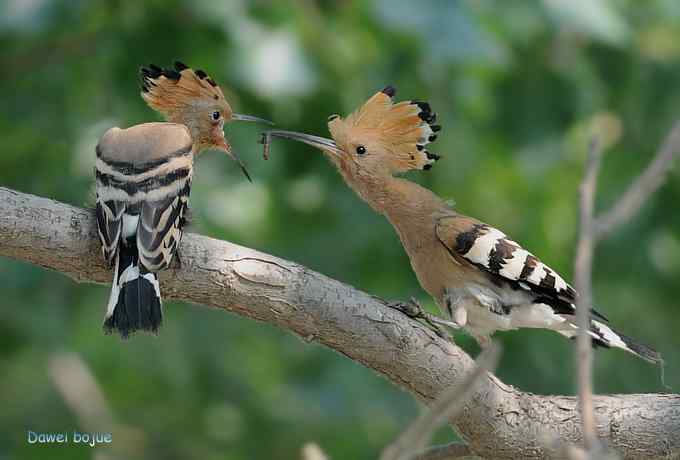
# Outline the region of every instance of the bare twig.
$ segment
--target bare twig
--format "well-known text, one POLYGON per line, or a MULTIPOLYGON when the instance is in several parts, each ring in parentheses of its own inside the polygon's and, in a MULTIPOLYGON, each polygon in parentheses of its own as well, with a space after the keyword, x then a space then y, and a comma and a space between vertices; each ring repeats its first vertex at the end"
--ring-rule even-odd
POLYGON ((580 236, 577 248, 575 267, 575 286, 579 296, 576 303, 577 322, 579 329, 577 340, 576 367, 577 369, 579 402, 583 431, 583 440, 586 451, 590 451, 595 445, 597 441, 593 408, 592 369, 592 356, 590 332, 590 311, 592 303, 591 285, 592 281, 591 275, 594 244, 593 216, 594 212, 594 201, 597 185, 597 178, 601 165, 602 151, 599 139, 595 138, 591 141, 584 179, 580 187, 580 236))
POLYGON ((647 167, 632 183, 626 191, 612 208, 598 217, 595 222, 595 239, 599 241, 617 227, 627 222, 636 214, 655 191, 665 182, 668 173, 673 165, 673 161, 680 151, 680 121, 676 121, 673 128, 656 154, 654 158, 647 167))
POLYGON ((617 227, 630 220, 641 208, 651 195, 655 191, 664 183, 676 154, 680 149, 680 121, 675 123, 674 127, 653 160, 631 185, 614 206, 599 217, 595 217, 594 204, 597 187, 597 182, 602 160, 602 150, 598 139, 594 138, 591 143, 584 178, 580 187, 580 234, 575 261, 575 286, 579 296, 576 303, 578 330, 576 364, 578 372, 579 405, 581 414, 584 451, 572 448, 573 458, 582 455, 589 457, 594 451, 604 455, 609 455, 605 450, 599 449, 593 405, 591 339, 589 335, 590 327, 590 311, 592 304, 592 273, 593 255, 597 243, 617 227))
POLYGON ((430 447, 420 454, 415 457, 415 460, 454 460, 469 457, 474 457, 474 454, 466 444, 456 442, 448 444, 430 447))
POLYGON ((391 444, 383 450, 380 460, 411 460, 415 455, 424 450, 434 431, 443 424, 447 418, 455 416, 462 409, 465 402, 473 393, 479 382, 497 365, 500 353, 500 347, 493 343, 479 356, 476 362, 476 366, 465 378, 461 383, 448 389, 432 404, 431 409, 419 417, 391 444))

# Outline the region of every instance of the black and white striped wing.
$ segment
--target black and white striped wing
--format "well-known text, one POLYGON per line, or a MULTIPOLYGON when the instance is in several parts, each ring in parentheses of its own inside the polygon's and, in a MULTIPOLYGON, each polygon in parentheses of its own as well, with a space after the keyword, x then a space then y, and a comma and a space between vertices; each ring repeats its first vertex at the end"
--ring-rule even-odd
POLYGON ((497 281, 505 281, 513 287, 530 291, 561 313, 573 313, 576 292, 562 277, 517 243, 509 238, 502 232, 486 224, 456 216, 439 219, 436 230, 439 239, 454 257, 465 260, 487 273, 497 281))
MULTIPOLYGON (((495 284, 529 292, 532 296, 532 303, 538 307, 549 306, 556 315, 561 315, 566 319, 556 331, 572 339, 579 329, 574 322, 576 291, 554 271, 500 231, 490 226, 464 216, 447 216, 438 220, 436 227, 436 235, 452 256, 460 263, 468 262, 488 275, 495 284)), ((591 323, 589 332, 595 344, 610 347, 620 348, 653 363, 663 362, 659 353, 647 346, 639 343, 615 330, 606 324, 609 320, 591 308, 591 323)))
POLYGON ((96 206, 96 213, 98 232, 99 238, 101 242, 102 253, 109 266, 113 264, 120 239, 123 225, 123 216, 125 209, 125 202, 113 200, 104 201, 97 193, 96 206))
POLYGON ((175 193, 167 195, 163 199, 155 201, 143 201, 140 205, 139 223, 137 230, 137 244, 141 263, 150 271, 157 271, 168 268, 180 242, 184 225, 186 220, 191 181, 191 171, 188 171, 188 177, 182 188, 175 193))

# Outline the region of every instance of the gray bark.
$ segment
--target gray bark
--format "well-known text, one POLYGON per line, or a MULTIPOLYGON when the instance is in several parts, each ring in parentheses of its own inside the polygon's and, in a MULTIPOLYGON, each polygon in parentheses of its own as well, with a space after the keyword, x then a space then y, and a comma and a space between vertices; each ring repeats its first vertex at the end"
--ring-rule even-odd
MULTIPOLYGON (((381 374, 425 403, 432 402, 443 390, 461 382, 466 374, 473 369, 473 360, 454 344, 441 339, 428 329, 390 308, 381 300, 297 264, 231 243, 193 234, 185 234, 181 246, 182 266, 161 274, 161 286, 164 297, 215 307, 272 324, 329 347, 381 374)), ((450 421, 476 455, 487 458, 544 458, 551 455, 555 442, 581 442, 581 428, 575 397, 534 395, 522 392, 490 374, 482 381, 462 412, 450 421)), ((0 255, 32 263, 64 274, 80 282, 111 283, 112 273, 104 265, 100 252, 93 212, 47 199, 0 188, 0 255)), ((595 395, 594 404, 598 436, 628 459, 669 457, 680 454, 680 395, 670 394, 595 395)))

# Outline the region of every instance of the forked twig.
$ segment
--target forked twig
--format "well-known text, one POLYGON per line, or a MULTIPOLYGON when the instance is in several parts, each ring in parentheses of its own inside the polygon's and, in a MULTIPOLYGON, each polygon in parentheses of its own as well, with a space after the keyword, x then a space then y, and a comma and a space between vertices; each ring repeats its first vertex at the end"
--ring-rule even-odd
POLYGON ((671 168, 673 160, 680 150, 680 121, 677 121, 661 147, 645 170, 635 179, 617 202, 607 211, 595 217, 594 204, 597 187, 597 180, 601 166, 603 152, 598 139, 594 138, 591 142, 584 177, 580 187, 580 233, 575 260, 575 287, 579 295, 576 303, 577 321, 579 329, 577 340, 576 363, 578 374, 578 395, 581 414, 584 450, 572 449, 575 457, 582 454, 590 459, 597 452, 608 454, 601 449, 597 437, 593 405, 592 364, 592 356, 590 332, 590 309, 592 305, 592 272, 593 256, 596 245, 612 231, 628 221, 637 214, 648 199, 664 183, 671 168))

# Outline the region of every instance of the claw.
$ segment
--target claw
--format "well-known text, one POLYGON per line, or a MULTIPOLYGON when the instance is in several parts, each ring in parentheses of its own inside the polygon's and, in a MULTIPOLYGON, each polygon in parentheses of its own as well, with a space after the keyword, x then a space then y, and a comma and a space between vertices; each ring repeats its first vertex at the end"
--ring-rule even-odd
POLYGON ((386 303, 389 307, 400 311, 410 318, 414 319, 421 320, 440 337, 446 339, 450 338, 449 334, 439 326, 447 326, 456 329, 460 328, 457 324, 440 318, 425 311, 418 301, 412 296, 408 302, 396 301, 386 303))

